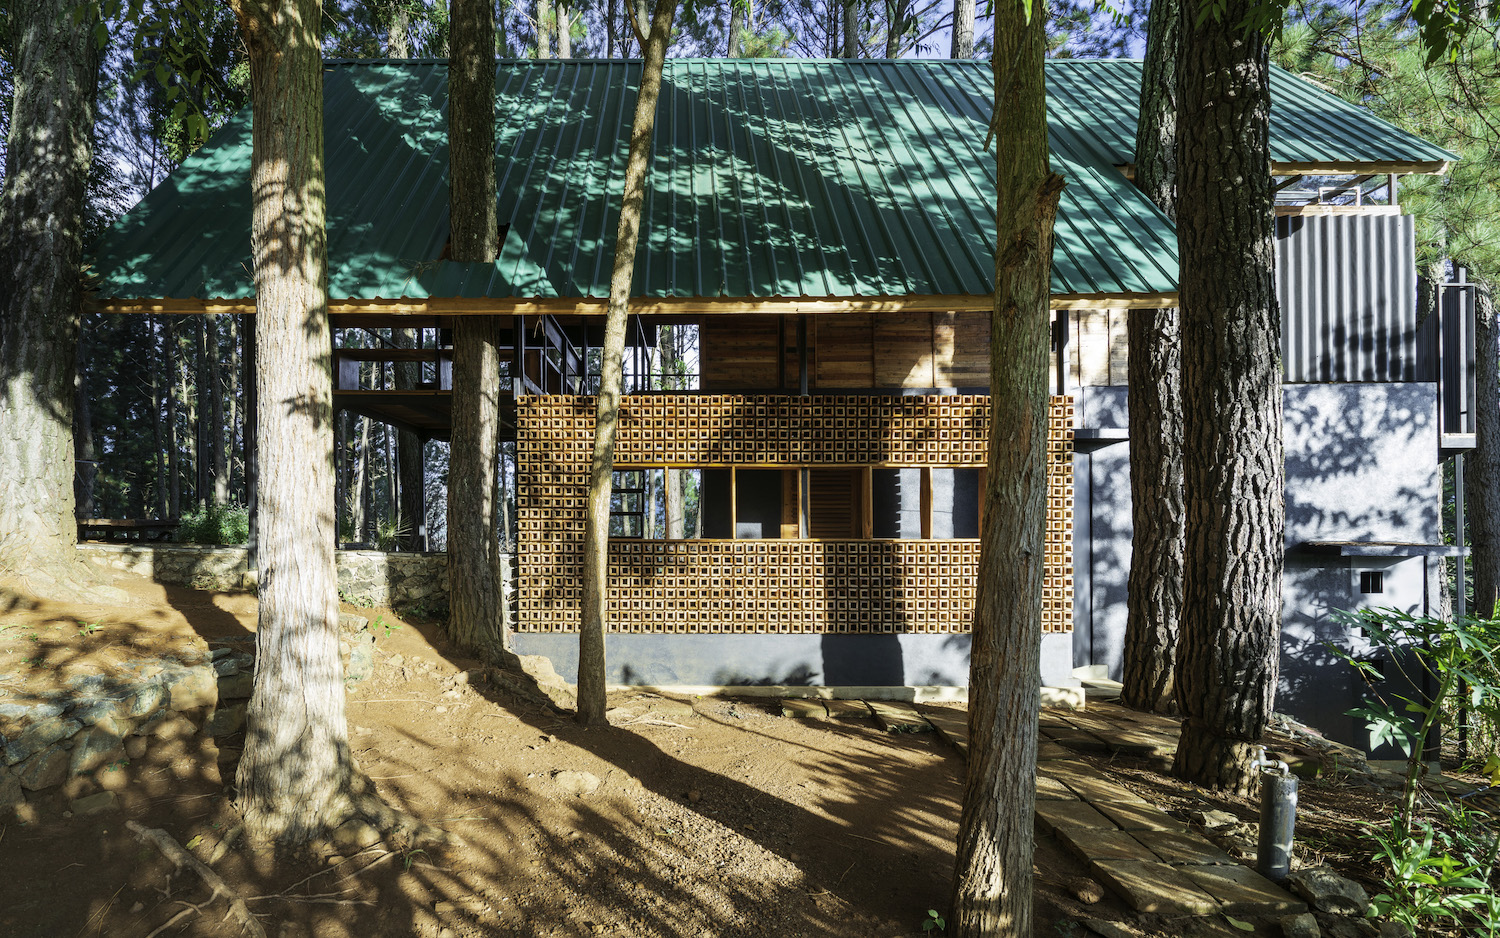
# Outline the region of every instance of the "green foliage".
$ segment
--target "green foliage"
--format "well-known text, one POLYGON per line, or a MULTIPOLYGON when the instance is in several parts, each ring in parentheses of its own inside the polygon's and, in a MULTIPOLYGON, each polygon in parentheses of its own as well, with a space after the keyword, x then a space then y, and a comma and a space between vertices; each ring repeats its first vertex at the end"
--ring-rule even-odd
POLYGON ((371 625, 372 632, 377 629, 381 629, 383 637, 388 637, 394 632, 402 628, 403 624, 400 622, 387 622, 382 615, 378 615, 371 625))
POLYGON ((1388 829, 1373 829, 1364 836, 1374 845, 1374 857, 1388 870, 1386 890, 1373 897, 1371 914, 1407 925, 1414 931, 1446 921, 1466 928, 1464 934, 1500 937, 1500 892, 1494 887, 1499 844, 1488 815, 1455 805, 1444 808, 1437 821, 1421 820, 1409 828, 1393 817, 1388 829))
POLYGON ((249 514, 247 508, 240 506, 210 505, 184 512, 177 533, 177 539, 182 542, 209 545, 243 545, 249 542, 249 514))
POLYGON ((930 932, 934 930, 946 932, 946 922, 944 918, 940 916, 936 909, 928 909, 926 917, 922 920, 921 929, 924 932, 930 932))

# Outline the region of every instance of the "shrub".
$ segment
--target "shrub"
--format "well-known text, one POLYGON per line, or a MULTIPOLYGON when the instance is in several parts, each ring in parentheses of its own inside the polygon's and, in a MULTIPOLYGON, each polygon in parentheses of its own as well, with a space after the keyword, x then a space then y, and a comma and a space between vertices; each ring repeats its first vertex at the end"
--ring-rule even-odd
POLYGON ((247 544, 249 539, 249 514, 247 508, 240 506, 218 505, 209 504, 184 513, 177 530, 177 538, 180 542, 206 545, 233 546, 247 544))

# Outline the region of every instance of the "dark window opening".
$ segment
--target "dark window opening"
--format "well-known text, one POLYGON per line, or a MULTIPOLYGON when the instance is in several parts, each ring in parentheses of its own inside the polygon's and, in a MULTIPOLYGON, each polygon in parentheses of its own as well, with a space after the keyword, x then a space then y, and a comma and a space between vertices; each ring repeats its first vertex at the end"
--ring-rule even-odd
POLYGON ((1378 594, 1384 592, 1383 583, 1383 571, 1360 571, 1360 593, 1365 594, 1378 594))

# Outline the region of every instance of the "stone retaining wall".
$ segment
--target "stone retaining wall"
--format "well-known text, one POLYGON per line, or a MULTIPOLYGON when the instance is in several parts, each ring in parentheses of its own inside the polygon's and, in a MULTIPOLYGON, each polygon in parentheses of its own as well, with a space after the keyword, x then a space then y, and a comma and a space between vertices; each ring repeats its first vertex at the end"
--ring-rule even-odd
MULTIPOLYGON (((256 581, 245 549, 174 545, 122 545, 80 544, 79 551, 92 563, 109 571, 136 574, 161 583, 210 590, 253 590, 256 581)), ((421 603, 443 607, 447 602, 446 553, 395 553, 347 550, 336 552, 340 594, 358 606, 394 606, 421 603)))
MULTIPOLYGON (((219 742, 243 731, 254 678, 254 637, 213 639, 205 650, 201 642, 176 655, 141 658, 119 664, 113 674, 89 674, 68 679, 59 686, 22 688, 0 702, 0 819, 13 814, 25 820, 35 819, 38 805, 55 795, 59 785, 71 811, 80 814, 113 809, 124 767, 143 758, 155 743, 203 737, 219 742)), ((340 649, 347 686, 371 677, 374 667, 374 637, 365 618, 344 613, 340 618, 340 649)))

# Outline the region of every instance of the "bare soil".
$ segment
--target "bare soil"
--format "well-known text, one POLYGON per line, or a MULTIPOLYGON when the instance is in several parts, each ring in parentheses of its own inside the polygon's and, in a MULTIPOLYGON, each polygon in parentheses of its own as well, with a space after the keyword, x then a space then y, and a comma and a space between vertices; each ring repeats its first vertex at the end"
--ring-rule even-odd
MULTIPOLYGON (((238 820, 227 791, 239 739, 158 743, 120 773, 121 811, 71 818, 61 791, 28 818, 0 825, 0 936, 230 936, 242 933, 196 876, 181 873, 124 829, 126 817, 167 831, 248 900, 274 938, 522 936, 822 936, 872 938, 918 935, 928 909, 943 909, 948 899, 964 763, 936 734, 884 734, 870 722, 809 722, 781 717, 772 700, 718 698, 690 700, 694 715, 586 730, 552 709, 515 699, 480 682, 456 684, 457 675, 479 664, 451 653, 438 626, 353 607, 377 624, 377 675, 350 692, 348 712, 355 758, 391 803, 462 838, 458 845, 409 852, 377 846, 355 855, 281 857, 230 838, 238 820), (592 795, 574 795, 560 772, 587 772, 600 781, 592 795)), ((0 612, 0 675, 103 668, 126 647, 161 650, 253 635, 256 607, 250 595, 206 593, 121 578, 131 603, 111 608, 46 604, 0 612)), ((1087 936, 1081 918, 1111 921, 1140 936, 1246 935, 1218 917, 1169 920, 1134 914, 1111 896, 1089 905, 1074 897, 1084 868, 1040 833, 1036 858, 1038 936, 1087 936)), ((1316 781, 1303 788, 1315 813, 1302 830, 1348 872, 1360 872, 1344 842, 1360 824, 1380 820, 1390 803, 1378 794, 1357 801, 1316 781)), ((1250 803, 1205 796, 1171 780, 1149 764, 1099 759, 1124 785, 1182 815, 1207 804, 1254 817, 1250 803)), ((653 702, 647 695, 617 695, 610 704, 648 715, 653 702)), ((1258 921, 1255 934, 1280 935, 1279 926, 1258 921)))

